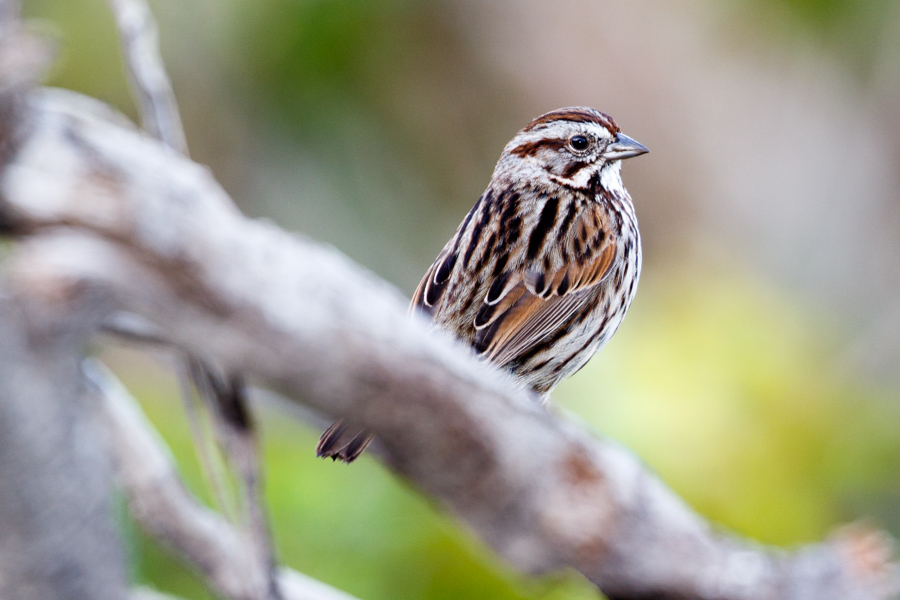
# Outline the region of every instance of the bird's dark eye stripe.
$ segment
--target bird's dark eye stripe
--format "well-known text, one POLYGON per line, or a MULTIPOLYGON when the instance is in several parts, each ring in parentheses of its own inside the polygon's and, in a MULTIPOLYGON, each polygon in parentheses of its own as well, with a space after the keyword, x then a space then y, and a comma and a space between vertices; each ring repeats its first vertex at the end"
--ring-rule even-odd
POLYGON ((569 142, 572 148, 578 151, 586 150, 589 144, 589 141, 587 137, 583 135, 576 135, 571 138, 569 142))
POLYGON ((510 151, 511 154, 516 155, 522 158, 536 156, 540 151, 545 149, 550 150, 556 150, 564 147, 566 143, 565 139, 546 138, 523 143, 510 151))

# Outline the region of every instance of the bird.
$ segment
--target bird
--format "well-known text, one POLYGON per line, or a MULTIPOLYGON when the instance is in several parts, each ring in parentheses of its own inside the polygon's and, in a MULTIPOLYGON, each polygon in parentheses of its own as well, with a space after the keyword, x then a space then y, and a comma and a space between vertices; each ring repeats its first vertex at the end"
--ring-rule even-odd
MULTIPOLYGON (((485 361, 509 373, 519 386, 532 390, 545 402, 558 383, 583 367, 615 334, 634 298, 642 265, 641 241, 634 206, 621 178, 621 161, 647 153, 649 149, 623 133, 611 117, 591 107, 570 107, 553 110, 530 121, 503 149, 488 186, 426 272, 411 299, 410 310, 428 316, 434 326, 454 334, 485 361)), ((322 434, 316 455, 350 463, 371 443, 372 435, 340 419, 322 434)))

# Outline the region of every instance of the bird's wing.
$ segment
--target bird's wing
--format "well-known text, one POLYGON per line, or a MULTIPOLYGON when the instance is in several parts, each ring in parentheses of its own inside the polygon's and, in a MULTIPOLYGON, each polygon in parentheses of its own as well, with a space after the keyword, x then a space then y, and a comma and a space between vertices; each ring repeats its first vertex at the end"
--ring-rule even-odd
POLYGON ((436 312, 440 305, 441 300, 446 289, 456 262, 456 254, 451 252, 455 238, 443 249, 422 279, 413 295, 409 308, 410 312, 420 310, 431 316, 436 312))
POLYGON ((502 286, 505 294, 495 293, 494 285, 503 280, 505 274, 496 279, 475 319, 475 347, 486 359, 495 364, 506 365, 526 353, 564 325, 575 315, 588 308, 596 299, 597 286, 608 275, 616 253, 615 241, 610 238, 585 261, 566 265, 553 273, 533 264, 519 272, 506 275, 508 279, 517 280, 510 287, 509 282, 502 286))
MULTIPOLYGON (((608 275, 616 253, 616 242, 605 219, 592 212, 587 212, 574 220, 561 243, 550 244, 534 257, 528 259, 524 239, 518 247, 505 249, 510 255, 501 260, 510 267, 477 287, 484 295, 472 325, 475 331, 474 348, 493 364, 505 365, 521 356, 562 326, 573 316, 596 300, 596 286, 608 275), (548 267, 544 255, 555 252, 569 258, 558 268, 548 267)), ((456 240, 464 231, 462 225, 425 274, 412 298, 410 310, 420 310, 432 316, 440 312, 455 270, 463 267, 458 257, 456 240)))

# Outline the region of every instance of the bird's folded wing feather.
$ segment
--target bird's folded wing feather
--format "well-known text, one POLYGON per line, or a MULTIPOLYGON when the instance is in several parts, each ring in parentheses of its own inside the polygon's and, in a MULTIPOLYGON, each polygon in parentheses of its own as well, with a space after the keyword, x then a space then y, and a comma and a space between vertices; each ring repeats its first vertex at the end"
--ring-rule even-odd
POLYGON ((597 285, 602 282, 609 272, 615 255, 615 244, 610 241, 595 256, 581 264, 569 265, 554 273, 535 272, 534 268, 526 269, 520 282, 511 289, 506 298, 515 298, 510 302, 501 301, 496 304, 501 310, 492 310, 492 306, 485 302, 475 319, 476 334, 475 346, 489 362, 500 365, 506 365, 526 353, 569 321, 571 317, 589 308, 590 304, 597 301, 597 285), (540 285, 542 280, 551 282, 549 286, 540 285))
POLYGON ((450 278, 450 274, 455 264, 455 254, 451 261, 447 260, 454 239, 441 252, 423 277, 412 297, 409 309, 410 313, 420 310, 429 315, 433 315, 439 307, 439 303, 444 293, 450 278), (440 280, 436 279, 437 274, 441 276, 440 280))
MULTIPOLYGON (((568 321, 573 316, 597 301, 596 287, 610 272, 616 253, 615 237, 607 234, 598 219, 588 218, 576 223, 567 245, 570 255, 579 257, 555 270, 548 270, 541 255, 530 261, 506 261, 519 264, 487 282, 480 289, 487 290, 472 325, 475 330, 475 349, 493 364, 506 365, 526 353, 568 321), (590 244, 591 240, 600 240, 599 244, 590 244)), ((456 264, 452 239, 426 273, 413 296, 411 309, 420 309, 432 315, 439 311, 456 264)))

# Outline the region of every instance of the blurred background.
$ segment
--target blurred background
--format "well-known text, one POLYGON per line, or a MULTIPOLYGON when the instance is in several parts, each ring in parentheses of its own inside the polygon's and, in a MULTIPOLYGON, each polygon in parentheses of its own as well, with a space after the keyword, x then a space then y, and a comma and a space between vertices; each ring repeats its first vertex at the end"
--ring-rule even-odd
MULTIPOLYGON (((178 95, 193 159, 208 165, 246 213, 335 246, 409 294, 487 182, 503 145, 532 118, 557 106, 590 105, 612 114, 624 131, 653 150, 622 169, 637 208, 645 246, 645 268, 636 301, 615 340, 554 395, 558 404, 594 429, 628 445, 693 507, 718 525, 767 543, 789 546, 820 539, 839 524, 863 518, 900 536, 900 3, 896 0, 776 0, 655 2, 480 0, 156 0, 151 3, 160 21, 162 52, 178 95)), ((287 564, 368 600, 460 598, 599 598, 575 573, 535 580, 512 573, 464 529, 368 457, 349 467, 317 461, 312 455, 317 432, 275 411, 264 411, 268 496, 281 557, 287 564)), ((95 96, 135 117, 109 12, 102 0, 24 0, 26 14, 59 40, 59 58, 48 82, 95 96)), ((160 358, 118 348, 102 350, 172 446, 194 491, 207 498, 172 375, 160 358)), ((211 598, 197 582, 122 517, 135 579, 190 599, 211 598)))

